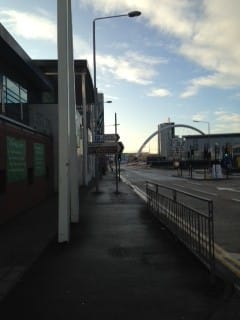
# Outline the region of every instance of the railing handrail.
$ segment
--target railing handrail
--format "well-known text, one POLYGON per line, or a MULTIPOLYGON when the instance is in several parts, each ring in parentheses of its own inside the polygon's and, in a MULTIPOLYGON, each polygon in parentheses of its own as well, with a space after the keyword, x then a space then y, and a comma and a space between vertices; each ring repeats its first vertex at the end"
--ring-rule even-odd
POLYGON ((153 184, 151 185, 156 186, 166 189, 173 191, 177 191, 177 192, 193 198, 207 202, 212 202, 212 200, 208 198, 192 194, 188 192, 180 190, 180 189, 168 187, 164 185, 159 184, 150 182, 148 181, 146 181, 147 186, 148 185, 153 184))
POLYGON ((210 269, 212 274, 214 274, 215 263, 214 260, 214 231, 213 208, 213 200, 193 195, 184 191, 178 190, 173 188, 150 182, 146 182, 147 201, 148 207, 167 228, 181 241, 210 269), (186 204, 183 203, 177 199, 177 192, 179 192, 186 195, 208 203, 208 210, 207 214, 200 211, 186 204), (173 192, 172 196, 162 193, 160 188, 171 190, 173 192))

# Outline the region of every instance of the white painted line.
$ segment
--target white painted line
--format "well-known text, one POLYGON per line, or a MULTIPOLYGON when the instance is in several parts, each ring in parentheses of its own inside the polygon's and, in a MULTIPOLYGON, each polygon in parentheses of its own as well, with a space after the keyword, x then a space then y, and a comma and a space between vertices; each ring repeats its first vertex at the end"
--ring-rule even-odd
POLYGON ((215 193, 208 192, 197 189, 193 189, 191 190, 195 191, 205 194, 213 196, 217 196, 217 194, 215 193))
POLYGON ((146 202, 147 202, 147 197, 146 193, 136 186, 133 185, 132 187, 135 192, 140 198, 146 202))
POLYGON ((240 199, 236 199, 234 198, 230 200, 237 202, 240 202, 240 199))
POLYGON ((236 254, 230 255, 232 254, 228 252, 222 248, 222 247, 215 243, 214 248, 215 246, 215 256, 217 260, 218 260, 229 269, 239 278, 240 278, 240 262, 235 258, 236 254))
POLYGON ((146 202, 147 202, 147 196, 145 192, 135 185, 130 182, 127 178, 121 175, 121 178, 123 182, 130 186, 139 197, 146 202))
POLYGON ((201 186, 203 184, 195 182, 191 182, 187 181, 188 184, 197 185, 201 186))
POLYGON ((184 185, 174 184, 173 185, 175 186, 185 188, 185 186, 184 185))
POLYGON ((220 191, 230 191, 239 193, 240 191, 240 190, 237 190, 233 188, 222 187, 218 187, 216 188, 220 191))
MULTIPOLYGON (((222 247, 215 243, 214 245, 215 257, 218 260, 230 270, 239 278, 240 278, 240 261, 239 261, 235 258, 236 254, 231 255, 231 254, 222 248, 222 247)), ((143 191, 136 186, 131 184, 131 182, 124 177, 121 176, 122 180, 127 184, 132 187, 135 192, 145 201, 147 201, 147 197, 144 191, 143 191)), ((232 200, 240 202, 240 199, 232 199, 232 200)), ((199 191, 202 192, 202 191, 200 189, 199 191)), ((206 194, 210 194, 212 193, 208 193, 206 194)), ((213 194, 211 195, 215 195, 217 194, 213 194)), ((206 236, 202 236, 203 238, 206 236)), ((205 192, 203 192, 203 193, 207 193, 205 192)), ((239 255, 238 253, 237 256, 239 255)))
MULTIPOLYGON (((200 190, 201 189, 193 189, 191 190, 195 191, 205 194, 213 196, 217 196, 217 194, 216 193, 212 193, 200 190)), ((185 188, 187 187, 182 185, 176 184, 172 184, 175 186, 185 188)), ((193 182, 192 184, 194 184, 193 182)))

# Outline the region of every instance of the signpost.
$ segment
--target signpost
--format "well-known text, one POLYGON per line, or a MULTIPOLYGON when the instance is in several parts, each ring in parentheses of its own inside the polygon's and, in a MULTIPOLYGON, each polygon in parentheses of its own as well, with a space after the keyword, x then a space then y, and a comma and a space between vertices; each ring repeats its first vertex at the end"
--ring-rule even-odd
POLYGON ((103 138, 104 142, 111 141, 115 142, 119 140, 120 138, 120 136, 116 133, 112 134, 104 134, 103 138))
POLYGON ((123 142, 111 141, 111 139, 120 139, 118 134, 112 134, 110 135, 104 135, 104 137, 107 136, 107 140, 109 137, 110 141, 111 142, 99 142, 89 143, 88 146, 88 153, 91 154, 95 154, 96 158, 100 153, 101 155, 106 154, 115 154, 116 164, 116 193, 118 193, 118 178, 120 181, 120 155, 122 152, 124 148, 123 142), (117 164, 119 161, 119 171, 117 164), (119 179, 118 177, 119 174, 119 179))
POLYGON ((94 142, 96 143, 113 142, 117 142, 120 138, 121 137, 117 134, 99 134, 95 135, 95 139, 94 142))
POLYGON ((114 154, 118 152, 118 147, 117 143, 113 142, 108 142, 110 143, 92 143, 88 144, 88 153, 109 154, 114 154))
POLYGON ((124 146, 122 142, 108 142, 98 143, 94 142, 96 143, 89 143, 88 146, 88 153, 90 154, 94 153, 107 154, 119 154, 123 152, 124 146))

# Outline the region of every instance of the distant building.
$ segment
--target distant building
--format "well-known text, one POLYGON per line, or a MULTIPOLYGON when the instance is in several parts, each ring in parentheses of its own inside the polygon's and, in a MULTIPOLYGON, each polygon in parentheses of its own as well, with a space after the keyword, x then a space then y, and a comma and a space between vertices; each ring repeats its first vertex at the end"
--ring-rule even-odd
POLYGON ((180 137, 175 135, 174 124, 173 122, 169 123, 163 123, 158 126, 158 156, 162 159, 171 160, 175 159, 186 160, 190 159, 199 160, 221 160, 227 155, 231 157, 233 166, 240 169, 240 133, 224 133, 220 134, 200 135, 187 135, 180 137), (163 127, 167 129, 163 130, 163 127), (168 126, 173 126, 168 128, 168 126))
POLYGON ((208 157, 212 160, 219 160, 223 159, 224 155, 228 154, 232 157, 233 161, 233 166, 239 168, 240 168, 240 133, 225 133, 221 134, 199 135, 192 135, 184 136, 185 140, 185 152, 188 158, 190 154, 192 158, 197 160, 200 159, 205 159, 208 157))
POLYGON ((158 125, 158 152, 161 157, 168 158, 169 158, 171 152, 171 148, 173 139, 175 136, 175 128, 173 127, 163 130, 162 129, 172 125, 174 125, 174 123, 173 122, 169 122, 167 123, 162 123, 158 125))

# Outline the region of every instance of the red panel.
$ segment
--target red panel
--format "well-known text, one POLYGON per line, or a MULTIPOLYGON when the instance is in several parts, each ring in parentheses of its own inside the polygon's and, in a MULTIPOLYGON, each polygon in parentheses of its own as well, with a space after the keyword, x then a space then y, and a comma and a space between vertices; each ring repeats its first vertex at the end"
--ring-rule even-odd
POLYGON ((48 175, 39 177, 33 177, 32 181, 28 178, 24 181, 10 183, 6 183, 6 186, 0 192, 0 224, 16 215, 19 214, 28 209, 35 206, 49 196, 53 191, 53 165, 52 142, 50 138, 24 129, 12 126, 4 123, 5 124, 0 124, 0 172, 6 172, 6 136, 11 136, 16 138, 25 140, 27 148, 26 153, 28 174, 30 173, 33 167, 33 143, 44 143, 46 152, 45 150, 46 167, 48 167, 48 175))

